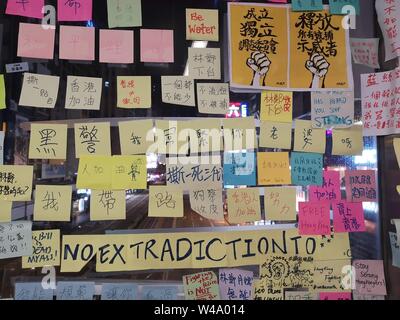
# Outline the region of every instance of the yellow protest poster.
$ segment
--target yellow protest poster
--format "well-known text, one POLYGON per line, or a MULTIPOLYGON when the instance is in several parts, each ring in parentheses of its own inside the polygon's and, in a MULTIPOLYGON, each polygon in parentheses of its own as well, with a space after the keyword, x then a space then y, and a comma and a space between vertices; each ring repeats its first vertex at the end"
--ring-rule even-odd
POLYGON ((254 117, 246 117, 244 118, 230 118, 222 120, 224 141, 224 151, 232 151, 251 150, 257 148, 256 132, 255 128, 254 117))
POLYGON ((259 280, 254 280, 253 284, 254 288, 254 300, 284 300, 284 295, 283 291, 278 288, 274 288, 270 285, 267 285, 265 279, 260 280, 258 279, 259 280))
POLYGON ((330 14, 326 8, 325 10, 316 12, 290 12, 290 87, 295 88, 309 88, 312 90, 319 89, 332 88, 344 90, 353 88, 351 69, 351 54, 349 46, 349 30, 342 27, 343 16, 330 14))
POLYGON ((148 217, 171 217, 178 218, 184 216, 183 199, 183 190, 177 187, 165 186, 149 186, 149 200, 148 217))
POLYGON ((186 8, 186 40, 194 40, 215 41, 219 41, 219 21, 218 10, 206 9, 202 9, 186 8))
POLYGON ((325 129, 318 129, 312 128, 312 121, 306 120, 295 120, 295 128, 294 147, 294 151, 324 154, 326 145, 326 133, 325 129))
POLYGON ((90 203, 90 221, 115 220, 126 220, 126 194, 125 190, 91 190, 90 203))
POLYGON ((281 221, 296 221, 296 187, 268 187, 264 189, 264 198, 265 218, 266 220, 281 221))
POLYGON ((111 189, 112 169, 113 164, 111 156, 95 156, 82 156, 79 160, 79 162, 76 185, 78 189, 111 189))
POLYGON ((289 152, 258 152, 257 155, 258 181, 258 185, 286 185, 291 184, 291 176, 289 160, 289 152))
POLYGON ((155 142, 154 147, 151 148, 149 152, 153 153, 168 154, 176 155, 177 154, 184 155, 188 153, 189 147, 189 136, 187 130, 181 130, 185 128, 183 121, 165 120, 155 120, 155 142))
POLYGON ((217 151, 223 151, 223 146, 221 124, 221 120, 219 119, 207 118, 209 119, 204 119, 189 121, 181 121, 182 128, 181 132, 189 137, 189 146, 191 154, 203 153, 207 153, 217 151))
POLYGON ((60 266, 60 230, 39 230, 37 231, 32 231, 32 238, 33 254, 29 256, 22 256, 22 268, 32 268, 50 266, 60 266))
POLYGON ((12 220, 12 202, 10 201, 6 201, 0 200, 0 209, 1 207, 0 214, 0 223, 9 222, 12 220))
POLYGON ((99 250, 100 253, 96 254, 96 272, 111 272, 117 269, 123 271, 128 271, 128 268, 126 262, 129 261, 128 259, 130 249, 127 243, 127 236, 114 234, 107 242, 99 240, 98 242, 99 248, 104 248, 107 250, 99 250), (116 250, 119 250, 117 255, 114 254, 116 250), (116 248, 114 250, 111 248, 116 248))
POLYGON ((229 223, 241 223, 257 221, 261 220, 261 212, 259 192, 259 188, 241 188, 239 189, 228 189, 227 192, 228 219, 229 223))
POLYGON ((65 186, 57 185, 37 185, 35 193, 34 212, 34 221, 70 221, 71 219, 72 188, 73 187, 69 185, 65 186))
POLYGON ((111 156, 111 149, 110 126, 110 122, 99 122, 97 123, 76 123, 74 127, 75 135, 75 148, 76 158, 79 158, 84 155, 96 155, 111 156))
POLYGON ((127 156, 112 156, 112 181, 111 188, 112 190, 143 189, 147 189, 147 161, 145 155, 131 155, 127 156))
POLYGON ((310 291, 325 292, 336 292, 351 291, 351 278, 350 274, 351 270, 351 260, 347 259, 343 259, 341 260, 324 260, 314 261, 314 273, 313 286, 309 289, 310 291), (348 283, 346 283, 346 278, 349 278, 348 283))
POLYGON ((260 117, 262 121, 283 122, 292 123, 293 105, 293 92, 275 91, 262 91, 261 97, 260 112, 260 117))
POLYGON ((260 127, 259 146, 265 148, 269 148, 286 149, 290 150, 292 141, 292 122, 288 123, 280 122, 260 121, 260 127))
POLYGON ((5 86, 4 75, 0 75, 0 110, 5 109, 6 107, 6 95, 5 86))
POLYGON ((151 86, 151 76, 117 76, 117 108, 151 108, 152 103, 151 86))
POLYGON ((64 160, 66 159, 67 141, 67 132, 68 126, 63 124, 38 124, 32 123, 31 126, 30 138, 29 147, 29 159, 55 159, 64 160))
POLYGON ((15 165, 0 165, 0 200, 7 201, 30 201, 31 199, 33 176, 33 166, 15 165))
POLYGON ((231 86, 237 87, 256 88, 286 88, 289 86, 288 79, 288 56, 289 52, 288 41, 288 16, 287 7, 251 3, 253 4, 229 3, 228 6, 230 50, 230 80, 231 86))
MULTIPOLYGON (((63 235, 62 239, 61 262, 61 267, 60 272, 79 272, 96 254, 104 238, 98 235, 63 235), (85 254, 82 253, 85 249, 85 254)), ((111 240, 116 236, 112 235, 107 243, 111 242, 111 240)))
POLYGON ((364 146, 363 139, 363 127, 356 125, 352 127, 344 129, 332 129, 332 155, 362 155, 364 146))
POLYGON ((118 123, 119 129, 119 133, 121 152, 122 155, 127 155, 144 154, 148 153, 149 147, 154 143, 153 120, 142 120, 122 121, 118 123))

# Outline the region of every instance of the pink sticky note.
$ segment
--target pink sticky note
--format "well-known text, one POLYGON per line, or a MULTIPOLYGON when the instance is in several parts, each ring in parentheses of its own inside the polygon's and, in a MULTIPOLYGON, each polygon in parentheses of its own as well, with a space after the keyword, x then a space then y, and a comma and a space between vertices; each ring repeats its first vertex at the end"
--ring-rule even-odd
POLYGON ((169 63, 174 62, 174 39, 173 30, 166 30, 144 29, 140 29, 141 57, 141 62, 169 63))
POLYGON ((88 21, 92 19, 92 0, 58 0, 58 21, 88 21))
POLYGON ((340 183, 340 173, 337 171, 324 171, 323 176, 323 183, 321 187, 317 186, 309 186, 309 201, 320 201, 329 202, 341 200, 340 183))
POLYGON ((89 27, 65 26, 60 26, 60 42, 59 46, 60 54, 60 59, 77 60, 86 60, 93 61, 95 58, 95 28, 89 27))
POLYGON ((134 32, 129 30, 100 30, 100 62, 109 63, 134 63, 134 32))
POLYGON ((41 24, 20 23, 19 27, 17 56, 22 57, 36 58, 47 59, 53 59, 54 53, 55 29, 44 29, 41 24))
POLYGON ((348 202, 373 202, 377 201, 377 189, 375 175, 375 170, 351 170, 345 172, 346 194, 348 202))
POLYGON ((333 204, 333 215, 334 231, 339 233, 348 232, 365 232, 365 225, 363 207, 361 202, 356 202, 352 203, 346 202, 338 202, 333 204))
POLYGON ((319 300, 352 300, 350 292, 320 292, 319 295, 319 300))
POLYGON ((384 273, 383 260, 353 260, 353 266, 355 267, 356 279, 356 292, 360 294, 377 295, 387 295, 386 285, 384 273))
POLYGON ((318 202, 299 202, 299 213, 298 215, 299 219, 298 223, 299 235, 330 235, 331 232, 330 227, 330 206, 328 203, 318 202))
POLYGON ((26 17, 42 19, 43 17, 42 9, 44 6, 44 0, 8 0, 7 3, 6 14, 13 15, 23 16, 26 17))

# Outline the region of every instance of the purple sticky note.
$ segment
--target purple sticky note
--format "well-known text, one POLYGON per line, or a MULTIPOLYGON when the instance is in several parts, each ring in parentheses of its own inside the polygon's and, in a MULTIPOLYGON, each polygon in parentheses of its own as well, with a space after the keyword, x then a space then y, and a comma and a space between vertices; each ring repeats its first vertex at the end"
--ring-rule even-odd
POLYGON ((141 55, 141 62, 160 63, 170 63, 174 62, 174 37, 173 30, 140 29, 140 33, 141 55))
POLYGON ((363 207, 361 202, 347 203, 349 202, 337 202, 332 204, 333 208, 333 215, 334 231, 339 233, 348 232, 365 232, 365 225, 363 207))
POLYGON ((92 19, 92 0, 58 0, 58 5, 57 9, 58 15, 58 21, 88 21, 92 19))
POLYGON ((373 202, 377 201, 377 189, 375 175, 375 170, 349 170, 345 172, 346 193, 347 201, 350 202, 373 202))
POLYGON ((351 297, 351 293, 349 292, 320 292, 319 297, 320 300, 352 300, 351 297))
POLYGON ((26 17, 42 19, 43 15, 42 10, 44 6, 44 0, 8 0, 7 3, 6 14, 13 15, 23 16, 26 17))
POLYGON ((299 202, 299 212, 298 216, 299 218, 298 227, 300 235, 330 235, 331 232, 330 227, 330 205, 326 203, 318 202, 299 202))
POLYGON ((324 171, 323 176, 323 183, 321 187, 313 185, 309 187, 309 201, 322 201, 330 203, 330 202, 335 201, 341 200, 340 183, 340 173, 337 171, 324 171))
POLYGON ((384 273, 383 260, 354 260, 353 265, 355 268, 356 288, 356 292, 360 294, 377 295, 387 295, 386 285, 384 273))
POLYGON ((252 290, 253 276, 253 272, 244 270, 227 268, 225 269, 219 269, 219 279, 220 295, 222 300, 252 300, 252 290))

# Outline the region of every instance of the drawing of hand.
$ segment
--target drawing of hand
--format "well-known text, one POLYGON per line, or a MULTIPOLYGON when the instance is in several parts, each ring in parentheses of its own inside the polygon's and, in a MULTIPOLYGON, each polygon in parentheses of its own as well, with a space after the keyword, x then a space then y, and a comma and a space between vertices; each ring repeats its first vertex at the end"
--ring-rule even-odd
POLYGON ((323 82, 322 87, 323 89, 325 86, 324 81, 325 83, 325 77, 329 70, 328 70, 330 65, 328 61, 326 60, 324 56, 319 53, 315 53, 311 56, 310 60, 307 60, 305 65, 306 69, 310 71, 313 75, 312 83, 310 87, 313 88, 319 88, 320 84, 319 83, 321 78, 323 78, 323 82))
POLYGON ((258 51, 252 53, 250 57, 247 60, 247 66, 253 70, 253 75, 252 86, 259 86, 261 77, 263 78, 263 80, 262 85, 265 86, 265 77, 268 72, 270 68, 271 62, 265 53, 262 53, 258 51))

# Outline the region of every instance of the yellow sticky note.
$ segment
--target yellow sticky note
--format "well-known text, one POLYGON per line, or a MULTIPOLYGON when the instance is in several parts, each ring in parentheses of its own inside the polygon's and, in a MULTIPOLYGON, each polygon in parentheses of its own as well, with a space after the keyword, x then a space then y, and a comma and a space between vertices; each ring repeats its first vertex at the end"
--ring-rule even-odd
POLYGON ((244 118, 230 118, 222 120, 224 141, 224 150, 227 151, 250 150, 257 148, 256 134, 254 121, 254 117, 246 117, 244 118))
POLYGON ((75 131, 75 146, 76 158, 79 158, 83 155, 99 155, 110 156, 111 154, 110 122, 107 122, 97 123, 78 123, 74 125, 75 131))
POLYGON ((268 187, 264 189, 264 198, 265 218, 266 220, 283 221, 296 221, 296 187, 268 187))
POLYGON ((222 79, 221 78, 221 57, 220 48, 202 48, 188 47, 188 68, 189 76, 193 79, 218 80, 222 79))
POLYGON ((148 150, 151 145, 154 144, 153 120, 134 120, 132 121, 125 121, 119 122, 119 134, 121 150, 121 155, 147 154, 149 150, 148 150))
POLYGON ((4 75, 0 75, 0 110, 6 108, 6 95, 5 86, 4 75))
POLYGON ((103 80, 100 78, 89 77, 67 76, 67 86, 65 102, 65 109, 82 110, 99 110, 101 101, 103 80))
POLYGON ((34 221, 70 221, 71 217, 72 187, 71 185, 66 186, 54 185, 37 185, 36 187, 34 207, 34 221))
POLYGON ((211 118, 207 119, 188 121, 183 121, 180 123, 182 128, 181 135, 189 137, 189 146, 191 155, 192 154, 213 152, 216 151, 223 151, 223 146, 221 124, 220 119, 214 119, 211 118))
POLYGON ((128 156, 112 156, 112 180, 111 189, 113 190, 124 189, 122 190, 131 189, 147 189, 147 163, 145 155, 132 155, 128 156))
POLYGON ((37 74, 28 73, 24 73, 24 76, 19 103, 19 105, 23 106, 45 108, 54 108, 57 100, 59 85, 60 77, 56 76, 43 75, 37 74))
POLYGON ((260 121, 260 132, 259 143, 260 147, 268 148, 291 149, 292 135, 292 122, 283 123, 285 122, 280 122, 260 121))
POLYGON ((346 266, 351 266, 351 261, 348 259, 344 259, 342 260, 336 260, 314 261, 314 282, 313 286, 308 290, 312 291, 335 292, 351 291, 351 280, 349 280, 348 286, 347 290, 342 284, 347 282, 344 280, 350 276, 347 273, 343 271, 346 266))
POLYGON ((201 187, 191 189, 189 197, 190 197, 190 203, 191 209, 203 217, 207 219, 216 220, 223 220, 224 216, 223 207, 223 198, 222 189, 215 186, 209 186, 201 188, 201 187))
POLYGON ((22 256, 22 268, 32 268, 48 266, 60 266, 60 230, 39 230, 37 231, 32 231, 32 240, 33 254, 29 256, 22 256))
POLYGON ((79 160, 78 172, 77 177, 76 187, 79 189, 111 189, 112 169, 112 157, 108 156, 82 156, 79 160))
POLYGON ((150 150, 151 153, 167 154, 171 154, 175 155, 177 154, 184 155, 188 153, 189 147, 189 139, 188 132, 184 130, 184 125, 182 121, 166 120, 155 120, 155 142, 154 146, 150 150))
POLYGON ((219 41, 219 25, 218 10, 208 9, 198 9, 186 8, 186 40, 196 40, 215 41, 219 41))
POLYGON ((400 138, 394 138, 393 140, 393 144, 395 152, 396 158, 399 166, 400 168, 400 138))
POLYGON ((363 149, 363 126, 354 126, 353 127, 344 129, 332 129, 332 155, 362 155, 363 149))
POLYGON ((225 115, 229 113, 229 100, 230 102, 229 93, 229 84, 225 83, 197 83, 197 105, 200 113, 216 114, 220 114, 225 115))
POLYGON ((151 90, 151 76, 117 76, 117 108, 151 108, 152 101, 151 90))
POLYGON ((171 217, 178 218, 184 216, 183 203, 183 190, 176 187, 166 186, 150 186, 149 191, 149 200, 148 217, 171 217))
POLYGON ((291 175, 289 163, 289 152, 258 152, 257 155, 258 181, 258 185, 284 185, 291 184, 291 175))
POLYGON ((57 159, 64 160, 66 159, 67 141, 67 132, 68 126, 63 124, 31 124, 30 140, 29 147, 29 159, 57 159))
POLYGON ((4 201, 0 200, 0 223, 6 222, 10 222, 12 217, 12 202, 10 201, 4 201))
POLYGON ((261 220, 261 212, 260 203, 259 192, 258 188, 242 188, 238 189, 227 189, 227 195, 228 217, 229 223, 241 223, 257 221, 261 220))
POLYGON ((285 122, 292 123, 293 96, 293 92, 273 91, 263 91, 261 95, 260 117, 262 121, 281 122, 285 122))
POLYGON ((0 165, 0 200, 7 201, 30 201, 31 199, 32 188, 33 174, 33 166, 13 165, 0 165))
POLYGON ((319 153, 324 154, 325 152, 326 138, 326 133, 325 129, 318 129, 312 128, 312 121, 306 120, 295 120, 295 130, 294 147, 294 151, 315 153, 319 153))
POLYGON ((113 220, 126 220, 126 194, 125 190, 91 190, 90 203, 90 221, 113 220))

